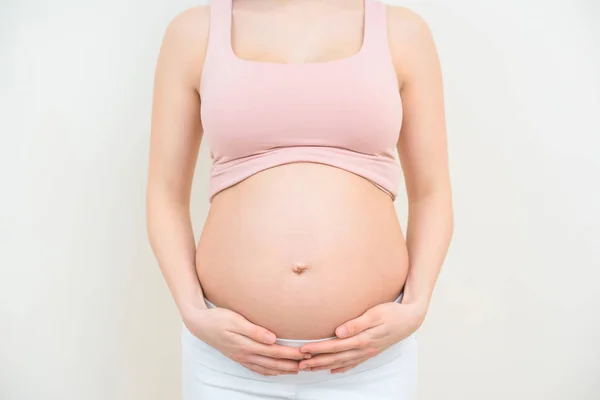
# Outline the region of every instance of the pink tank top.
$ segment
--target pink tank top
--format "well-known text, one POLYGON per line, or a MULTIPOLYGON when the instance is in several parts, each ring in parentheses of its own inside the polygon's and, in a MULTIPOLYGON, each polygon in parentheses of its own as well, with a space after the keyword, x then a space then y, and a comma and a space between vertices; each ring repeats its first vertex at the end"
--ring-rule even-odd
POLYGON ((387 38, 385 5, 376 0, 365 0, 364 37, 361 49, 354 55, 334 61, 294 64, 264 62, 244 60, 236 56, 231 45, 231 22, 232 0, 212 0, 209 39, 200 87, 202 122, 212 161, 209 185, 210 201, 219 192, 263 170, 288 163, 303 162, 319 163, 339 168, 367 179, 395 199, 401 172, 400 166, 394 157, 402 120, 402 105, 387 38))

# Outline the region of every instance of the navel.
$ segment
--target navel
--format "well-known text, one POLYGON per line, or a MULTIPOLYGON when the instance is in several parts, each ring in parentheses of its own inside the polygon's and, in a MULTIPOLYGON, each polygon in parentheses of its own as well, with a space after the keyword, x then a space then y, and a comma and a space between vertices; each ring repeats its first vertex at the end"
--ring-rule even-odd
POLYGON ((300 275, 307 271, 308 269, 309 268, 305 265, 301 264, 297 264, 292 267, 293 272, 299 275, 300 275))

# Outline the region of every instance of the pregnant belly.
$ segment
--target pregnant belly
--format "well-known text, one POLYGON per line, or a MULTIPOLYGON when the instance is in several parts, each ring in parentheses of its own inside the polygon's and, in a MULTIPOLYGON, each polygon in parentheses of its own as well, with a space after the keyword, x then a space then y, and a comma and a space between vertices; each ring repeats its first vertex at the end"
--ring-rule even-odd
POLYGON ((252 322, 271 330, 278 338, 301 339, 315 339, 333 336, 337 326, 358 316, 374 305, 394 300, 402 289, 408 269, 408 257, 404 239, 391 198, 384 192, 365 179, 340 169, 319 164, 293 163, 266 170, 218 194, 214 199, 198 245, 196 258, 197 272, 206 298, 219 307, 227 308, 239 313, 252 322))

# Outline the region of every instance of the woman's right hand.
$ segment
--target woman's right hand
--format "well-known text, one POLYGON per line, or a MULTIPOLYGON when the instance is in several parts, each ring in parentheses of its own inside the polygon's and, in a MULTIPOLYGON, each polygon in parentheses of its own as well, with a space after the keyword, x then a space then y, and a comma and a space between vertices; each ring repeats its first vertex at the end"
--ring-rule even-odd
POLYGON ((297 374, 300 360, 307 359, 309 355, 302 354, 299 349, 275 344, 276 336, 268 330, 252 323, 239 314, 230 310, 218 307, 209 309, 199 308, 187 313, 183 318, 188 330, 202 341, 215 348, 227 357, 253 371, 265 376, 273 376, 283 374, 297 374))

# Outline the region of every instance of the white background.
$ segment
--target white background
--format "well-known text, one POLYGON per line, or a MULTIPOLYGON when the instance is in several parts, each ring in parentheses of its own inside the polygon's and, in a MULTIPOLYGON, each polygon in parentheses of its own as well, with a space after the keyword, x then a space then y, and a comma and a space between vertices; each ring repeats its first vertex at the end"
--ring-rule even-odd
MULTIPOLYGON (((600 27, 600 1, 448 0, 409 4, 428 20, 436 38, 445 76, 450 154, 456 217, 455 235, 428 316, 420 334, 420 400, 592 400, 600 398, 600 298, 598 289, 600 277, 600 27)), ((165 400, 179 397, 179 319, 146 240, 144 206, 152 83, 157 53, 165 26, 176 13, 198 3, 190 1, 147 1, 0 0, 0 398, 8 400, 165 400)), ((207 212, 208 149, 203 147, 194 190, 193 213, 197 232, 207 212)), ((406 201, 401 195, 397 203, 402 224, 406 219, 406 201)))

